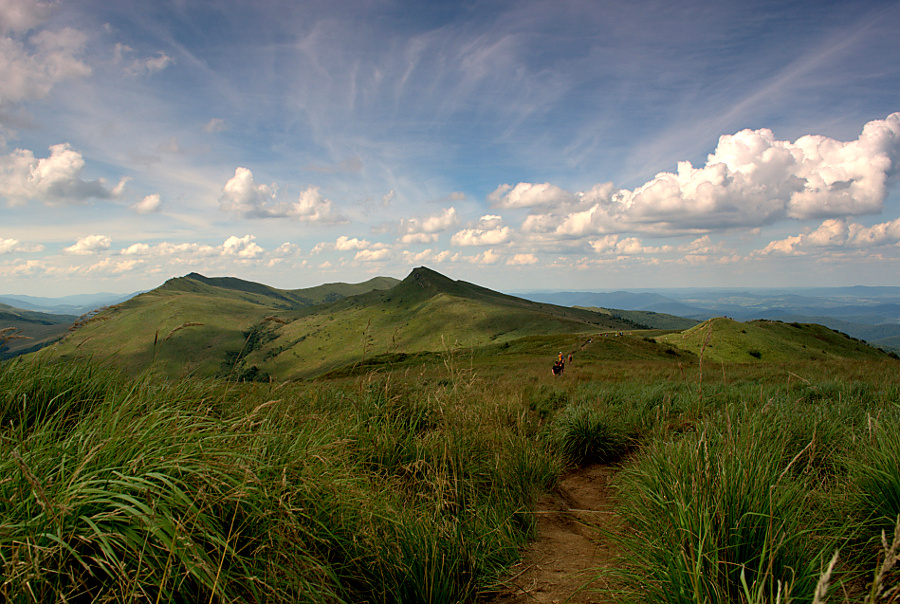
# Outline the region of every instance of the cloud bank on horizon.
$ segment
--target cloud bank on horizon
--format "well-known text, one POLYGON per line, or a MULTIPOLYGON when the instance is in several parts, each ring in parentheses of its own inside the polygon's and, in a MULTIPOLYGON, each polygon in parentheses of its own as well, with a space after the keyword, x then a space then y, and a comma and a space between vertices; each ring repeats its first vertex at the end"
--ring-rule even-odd
POLYGON ((45 295, 148 288, 189 272, 237 276, 287 288, 405 273, 422 263, 452 276, 507 290, 687 286, 900 285, 900 41, 896 35, 900 4, 872 0, 858 3, 723 3, 714 7, 695 0, 665 4, 527 1, 515 4, 390 1, 376 5, 301 2, 215 3, 1 0, 0 16, 0 292, 45 295))

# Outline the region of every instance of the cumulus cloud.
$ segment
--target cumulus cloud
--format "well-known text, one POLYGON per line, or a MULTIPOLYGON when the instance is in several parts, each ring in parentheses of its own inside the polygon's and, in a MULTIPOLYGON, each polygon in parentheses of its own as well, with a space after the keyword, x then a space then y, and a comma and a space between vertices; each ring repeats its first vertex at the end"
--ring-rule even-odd
POLYGON ((150 245, 143 243, 135 243, 121 250, 120 254, 125 255, 148 255, 151 251, 150 245))
POLYGON ((11 264, 0 264, 0 276, 11 277, 29 277, 51 273, 53 271, 44 262, 37 260, 29 260, 25 261, 15 262, 11 264))
POLYGON ((76 255, 87 255, 92 254, 109 249, 111 245, 111 239, 103 235, 90 235, 80 239, 74 244, 64 249, 65 253, 76 255))
POLYGON ((390 256, 391 252, 390 248, 382 247, 384 248, 372 249, 364 249, 357 252, 353 260, 368 262, 384 260, 390 256))
POLYGON ((343 235, 338 237, 334 243, 326 242, 320 242, 314 246, 312 253, 320 253, 327 250, 342 251, 355 251, 373 248, 381 249, 387 246, 379 243, 374 244, 367 240, 343 235))
POLYGON ((278 190, 276 185, 256 184, 251 170, 238 166, 233 177, 226 182, 220 201, 220 210, 246 218, 293 218, 309 224, 337 224, 347 222, 346 218, 334 209, 332 201, 323 197, 319 192, 317 187, 310 186, 300 194, 296 202, 289 203, 278 200, 278 190))
POLYGON ((498 263, 501 259, 501 255, 491 248, 481 253, 474 256, 465 257, 465 260, 473 264, 482 265, 492 265, 498 263))
POLYGON ((408 219, 402 219, 399 226, 400 238, 400 243, 429 243, 437 240, 438 234, 458 225, 458 219, 455 207, 449 207, 438 213, 423 217, 416 217, 408 219))
POLYGON ((703 232, 765 225, 788 219, 831 218, 878 213, 883 209, 889 178, 896 173, 900 151, 900 113, 893 113, 885 119, 868 122, 857 140, 845 142, 822 136, 804 136, 793 142, 778 140, 769 129, 747 130, 720 137, 717 147, 702 167, 696 168, 689 162, 679 162, 675 173, 663 172, 634 190, 617 189, 607 183, 572 196, 546 183, 539 185, 520 183, 513 188, 505 184, 491 194, 491 200, 500 207, 538 207, 523 223, 524 232, 553 234, 559 237, 581 237, 589 235, 634 232, 661 234, 703 232))
POLYGON ((15 239, 8 239, 0 238, 0 254, 5 254, 10 253, 16 251, 19 241, 15 239))
POLYGON ((519 253, 514 255, 514 256, 507 260, 506 264, 512 266, 521 266, 537 264, 539 261, 537 257, 533 254, 527 253, 528 254, 519 253))
POLYGON ((567 203, 572 201, 574 197, 572 193, 549 183, 535 184, 522 182, 514 186, 506 184, 500 186, 488 196, 488 200, 496 207, 505 208, 517 208, 544 207, 567 203))
POLYGON ((812 232, 788 237, 784 239, 771 242, 764 248, 756 252, 757 255, 802 255, 816 250, 837 249, 860 249, 900 245, 900 219, 882 223, 869 227, 854 223, 849 223, 843 219, 830 219, 821 223, 819 227, 812 232))
POLYGON ((67 143, 50 146, 50 157, 37 159, 30 150, 18 149, 8 155, 0 157, 0 196, 4 197, 9 205, 16 205, 32 199, 40 200, 47 204, 84 202, 89 199, 113 199, 120 196, 128 179, 124 177, 115 187, 109 187, 104 178, 88 181, 82 179, 85 161, 81 154, 72 149, 67 143))
POLYGON ((17 253, 36 253, 44 250, 44 246, 40 244, 33 244, 23 243, 16 239, 8 238, 10 239, 0 238, 0 254, 17 253))
POLYGON ((82 274, 99 273, 115 275, 124 274, 144 265, 142 261, 136 259, 118 260, 111 258, 105 258, 98 263, 85 267, 73 267, 71 272, 82 274))
POLYGON ((158 212, 161 207, 161 198, 159 194, 153 194, 144 197, 141 201, 132 205, 132 209, 139 214, 146 214, 158 212))
POLYGON ((256 238, 250 234, 240 238, 235 236, 231 236, 224 242, 222 256, 234 256, 243 259, 255 259, 264 255, 265 250, 253 241, 256 238))
POLYGON ((486 230, 476 228, 464 229, 454 234, 451 240, 451 244, 457 246, 473 246, 496 245, 508 242, 510 240, 511 230, 508 226, 486 230))
POLYGON ((272 252, 272 256, 279 258, 285 258, 296 255, 300 253, 300 247, 295 244, 288 242, 282 244, 272 252))

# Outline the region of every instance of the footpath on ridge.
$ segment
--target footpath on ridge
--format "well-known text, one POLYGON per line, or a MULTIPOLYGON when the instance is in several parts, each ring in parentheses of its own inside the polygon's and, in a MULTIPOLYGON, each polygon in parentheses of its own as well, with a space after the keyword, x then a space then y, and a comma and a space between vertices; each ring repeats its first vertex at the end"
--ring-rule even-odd
POLYGON ((562 478, 556 488, 541 499, 535 512, 537 523, 537 537, 525 550, 522 560, 511 569, 498 593, 482 600, 485 604, 566 603, 579 604, 607 604, 615 600, 597 591, 608 586, 599 571, 615 567, 617 558, 616 546, 605 533, 617 531, 620 524, 614 508, 610 479, 619 468, 607 465, 595 465, 576 470, 562 478))

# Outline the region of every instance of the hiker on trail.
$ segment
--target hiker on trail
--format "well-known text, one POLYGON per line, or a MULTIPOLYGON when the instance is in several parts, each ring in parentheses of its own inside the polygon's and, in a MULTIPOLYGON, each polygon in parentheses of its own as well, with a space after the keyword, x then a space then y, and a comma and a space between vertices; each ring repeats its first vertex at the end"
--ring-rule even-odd
POLYGON ((564 366, 562 362, 557 361, 552 368, 552 372, 554 376, 558 376, 562 374, 564 370, 564 366))
POLYGON ((558 363, 561 364, 563 363, 563 355, 562 351, 560 351, 558 357, 558 363))
POLYGON ((568 356, 568 363, 571 365, 573 361, 573 353, 570 352, 568 356))

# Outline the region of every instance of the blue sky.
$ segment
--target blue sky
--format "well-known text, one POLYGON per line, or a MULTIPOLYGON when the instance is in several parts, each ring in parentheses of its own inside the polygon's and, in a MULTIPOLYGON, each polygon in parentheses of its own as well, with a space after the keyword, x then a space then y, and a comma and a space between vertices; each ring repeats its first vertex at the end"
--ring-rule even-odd
POLYGON ((450 276, 506 291, 545 289, 627 289, 688 286, 900 285, 900 2, 518 1, 514 2, 266 1, 0 0, 0 292, 46 296, 147 289, 193 271, 210 276, 236 276, 288 289, 385 275, 401 278, 422 264, 450 276))

